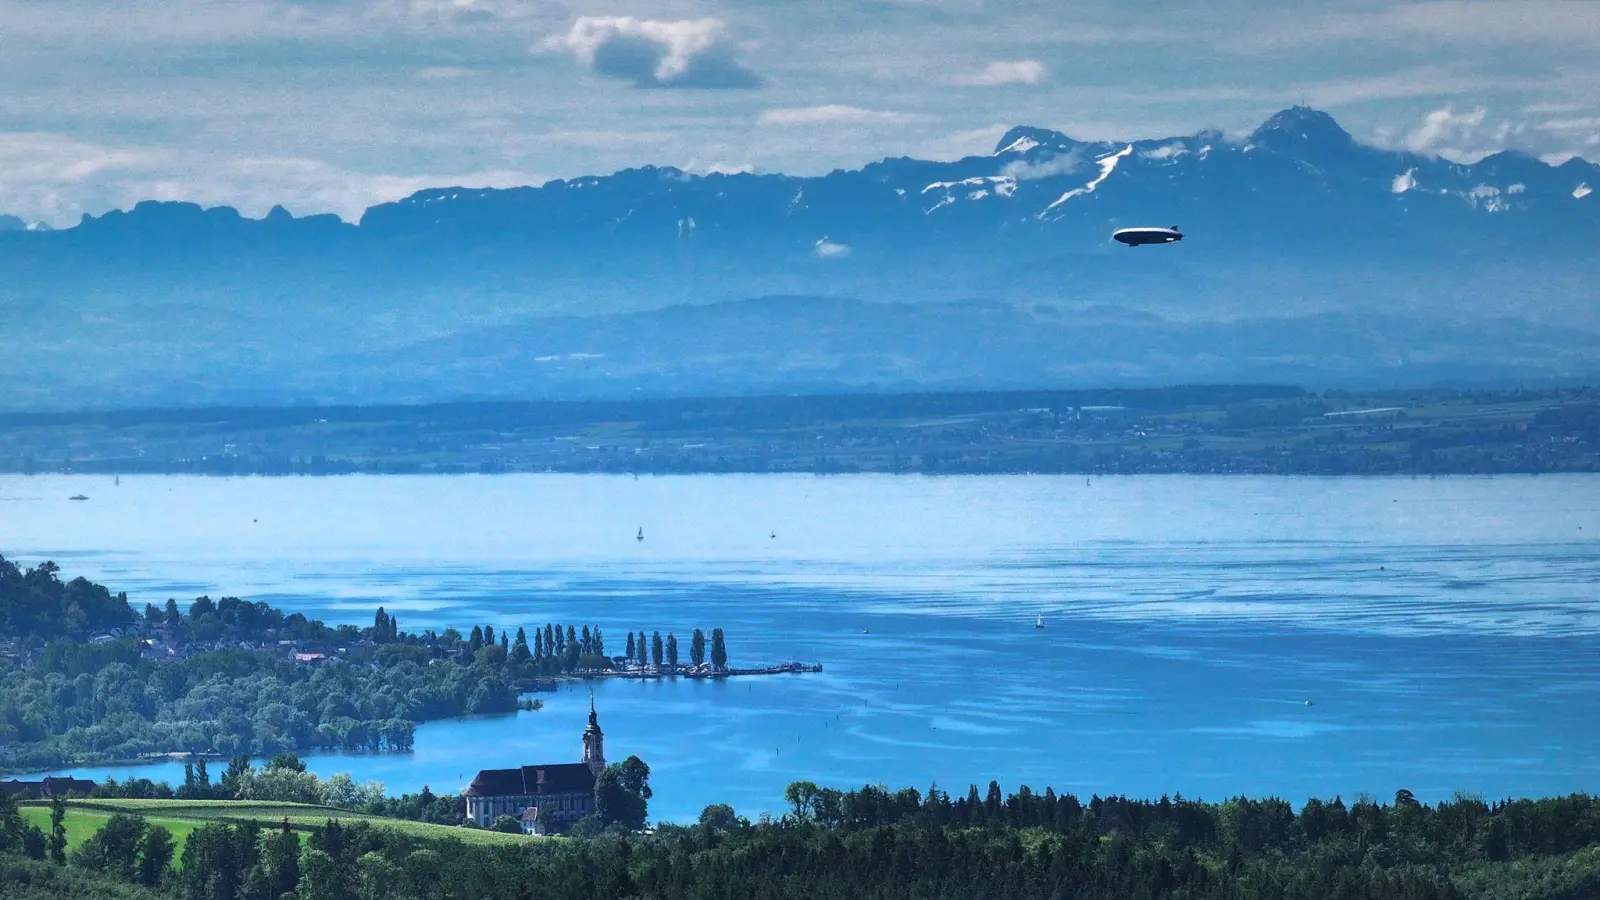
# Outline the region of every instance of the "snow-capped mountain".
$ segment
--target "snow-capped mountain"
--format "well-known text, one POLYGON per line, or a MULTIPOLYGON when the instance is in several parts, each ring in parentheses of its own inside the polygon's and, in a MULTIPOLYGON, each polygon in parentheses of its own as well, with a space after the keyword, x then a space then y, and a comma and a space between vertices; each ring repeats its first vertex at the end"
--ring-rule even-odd
POLYGON ((616 314, 785 294, 904 302, 986 300, 1061 307, 1115 306, 1184 321, 1383 312, 1458 322, 1512 315, 1538 324, 1600 329, 1600 264, 1588 237, 1600 231, 1600 167, 1578 158, 1557 166, 1511 151, 1468 165, 1361 144, 1322 111, 1299 107, 1282 111, 1239 141, 1214 132, 1125 142, 1084 142, 1044 128, 1014 127, 986 154, 953 161, 890 159, 814 178, 771 174, 696 174, 653 166, 514 189, 436 188, 368 209, 357 224, 322 215, 297 218, 279 208, 261 220, 182 203, 143 203, 54 232, 0 232, 0 261, 12 275, 0 306, 23 333, 85 348, 132 344, 193 377, 226 377, 343 355, 352 344, 379 354, 474 328, 490 329, 540 316, 616 314), (1187 238, 1175 245, 1130 249, 1109 241, 1113 229, 1135 225, 1179 225, 1187 238))

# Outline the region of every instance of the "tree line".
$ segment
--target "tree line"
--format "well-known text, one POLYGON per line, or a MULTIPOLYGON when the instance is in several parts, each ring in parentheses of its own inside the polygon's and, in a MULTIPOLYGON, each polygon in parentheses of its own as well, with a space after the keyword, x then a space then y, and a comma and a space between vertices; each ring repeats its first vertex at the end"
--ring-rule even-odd
POLYGON ((423 838, 368 824, 329 822, 299 839, 288 826, 210 823, 194 831, 173 856, 155 826, 125 815, 70 855, 43 829, 29 827, 0 799, 0 865, 35 897, 74 896, 50 884, 105 885, 95 896, 221 900, 452 900, 513 898, 651 900, 882 898, 1069 900, 1114 897, 1136 900, 1424 900, 1575 900, 1592 897, 1600 883, 1600 800, 1586 795, 1488 803, 1465 796, 1429 807, 1402 790, 1387 804, 1369 798, 1308 802, 1297 812, 1284 800, 1236 798, 1217 804, 1174 798, 1090 797, 970 787, 964 796, 876 786, 841 792, 800 781, 787 790, 788 812, 752 822, 722 803, 707 807, 693 825, 659 825, 653 834, 620 827, 567 841, 530 840, 526 845, 486 846, 423 838))

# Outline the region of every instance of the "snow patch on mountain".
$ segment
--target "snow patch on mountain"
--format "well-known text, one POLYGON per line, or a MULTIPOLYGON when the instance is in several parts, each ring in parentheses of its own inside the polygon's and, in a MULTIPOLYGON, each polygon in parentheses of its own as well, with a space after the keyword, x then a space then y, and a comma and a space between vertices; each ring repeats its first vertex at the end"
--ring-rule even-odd
POLYGON ((957 181, 931 183, 922 189, 921 193, 925 194, 933 190, 946 190, 956 187, 983 187, 991 183, 1011 182, 1015 180, 1010 176, 1004 175, 996 176, 977 176, 957 181))
POLYGON ((1485 184, 1480 184, 1461 195, 1474 208, 1479 208, 1479 201, 1482 201, 1482 208, 1489 212, 1501 212, 1510 208, 1508 203, 1503 199, 1500 188, 1485 184))
POLYGON ((1036 147, 1041 146, 1039 142, 1031 137, 1025 135, 1018 138, 1007 146, 997 151, 993 155, 997 156, 1006 153, 1024 153, 1036 147))
POLYGON ((935 204, 923 212, 928 213, 953 203, 960 198, 954 189, 967 189, 963 193, 966 200, 981 200, 991 195, 1008 198, 1014 195, 1017 187, 1016 179, 1008 175, 996 175, 994 176, 975 176, 958 181, 938 182, 931 183, 922 189, 921 194, 937 191, 944 194, 935 204))
POLYGON ((1592 189, 1585 183, 1581 183, 1572 191, 1572 196, 1576 199, 1580 199, 1592 193, 1592 189))
POLYGON ((1038 217, 1041 218, 1052 209, 1074 197, 1091 193, 1112 174, 1119 162, 1133 151, 1133 145, 1129 144, 1120 151, 1108 155, 1097 160, 1101 168, 1101 172, 1099 176, 1084 186, 1070 190, 1049 205, 1038 217))
POLYGON ((1401 194, 1416 187, 1416 181, 1414 176, 1415 168, 1410 168, 1405 172, 1395 177, 1392 182, 1391 187, 1391 192, 1395 194, 1401 194))

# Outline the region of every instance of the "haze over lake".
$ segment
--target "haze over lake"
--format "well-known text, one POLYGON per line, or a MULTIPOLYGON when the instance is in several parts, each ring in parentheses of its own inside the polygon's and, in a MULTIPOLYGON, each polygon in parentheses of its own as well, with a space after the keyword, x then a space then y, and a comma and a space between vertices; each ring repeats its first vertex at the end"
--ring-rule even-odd
MULTIPOLYGON (((627 632, 724 627, 735 666, 798 659, 823 663, 824 673, 704 682, 595 682, 608 758, 636 753, 652 766, 652 818, 686 819, 710 802, 730 802, 744 815, 781 809, 783 785, 802 777, 846 788, 872 782, 964 792, 969 783, 1141 796, 1178 792, 1207 799, 1274 793, 1293 800, 1408 788, 1429 802, 1463 790, 1494 797, 1594 790, 1600 757, 1600 476, 1340 480, 1262 477, 1084 477, 746 476, 626 477, 534 475, 297 478, 0 476, 0 553, 27 566, 49 559, 143 603, 233 594, 338 623, 368 624, 380 603, 408 630, 567 623, 600 625, 617 654, 627 632)), ((314 757, 312 769, 383 780, 391 790, 457 790, 480 768, 577 760, 588 694, 580 688, 546 696, 542 712, 424 724, 411 755, 314 757)), ((174 778, 175 765, 113 770, 174 778)))

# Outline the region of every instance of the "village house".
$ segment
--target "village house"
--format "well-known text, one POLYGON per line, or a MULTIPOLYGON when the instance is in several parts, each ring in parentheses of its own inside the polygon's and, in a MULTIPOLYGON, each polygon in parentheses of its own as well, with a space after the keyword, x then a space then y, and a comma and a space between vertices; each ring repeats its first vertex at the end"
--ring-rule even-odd
POLYGON ((480 827, 489 828, 500 815, 508 815, 518 819, 524 834, 541 835, 565 833, 576 822, 595 811, 595 783, 605 768, 603 736, 591 698, 589 721, 582 737, 582 761, 577 763, 530 765, 509 769, 481 770, 466 791, 468 818, 480 827))
POLYGON ((26 782, 13 779, 0 782, 0 791, 15 800, 28 800, 51 799, 56 797, 87 796, 95 789, 96 785, 94 781, 65 777, 46 777, 40 781, 26 782))

